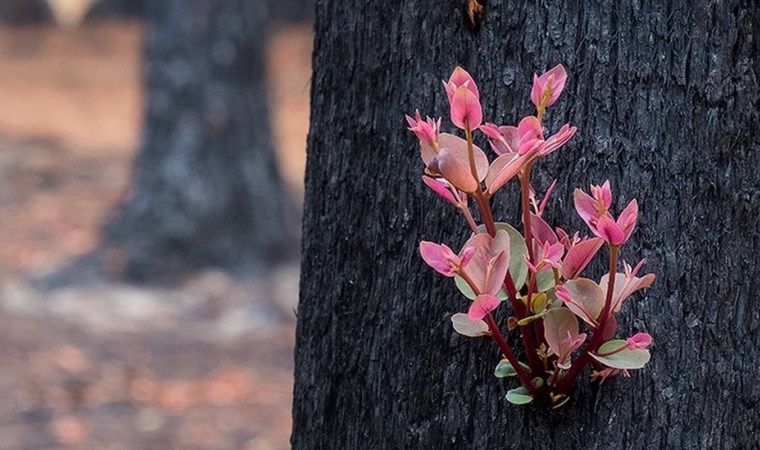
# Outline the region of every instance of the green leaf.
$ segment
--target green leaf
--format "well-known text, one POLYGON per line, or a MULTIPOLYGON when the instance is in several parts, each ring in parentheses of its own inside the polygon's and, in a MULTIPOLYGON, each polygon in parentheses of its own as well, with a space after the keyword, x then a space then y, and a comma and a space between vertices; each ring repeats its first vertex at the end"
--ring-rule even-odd
POLYGON ((531 309, 534 314, 539 314, 545 310, 547 305, 548 300, 548 296, 544 292, 540 292, 537 294, 532 296, 531 301, 531 309))
POLYGON ((551 269, 539 271, 537 275, 537 290, 540 292, 544 292, 548 291, 553 288, 554 288, 555 284, 554 271, 551 269))
POLYGON ((564 394, 551 394, 551 396, 552 408, 555 409, 559 408, 565 404, 570 400, 570 397, 564 394))
MULTIPOLYGON (((497 230, 504 230, 509 234, 510 240, 510 259, 509 272, 513 280, 515 286, 517 290, 521 289, 527 279, 528 269, 525 263, 525 257, 528 253, 526 244, 522 235, 515 228, 508 224, 503 222, 496 222, 495 226, 497 230)), ((484 224, 479 227, 481 232, 486 232, 484 224)))
POLYGON ((528 253, 526 244, 523 237, 516 229, 505 223, 496 223, 497 229, 504 229, 510 235, 510 267, 509 272, 511 275, 515 286, 517 290, 521 289, 526 281, 528 273, 528 269, 525 261, 525 257, 528 253))
POLYGON ((544 312, 539 314, 533 315, 521 319, 517 322, 519 326, 525 326, 540 318, 544 316, 544 312))
POLYGON ((466 314, 462 313, 456 313, 451 318, 454 330, 459 334, 469 337, 479 337, 488 334, 489 328, 487 324, 482 320, 471 321, 466 314))
MULTIPOLYGON (((466 281, 461 277, 459 275, 455 275, 454 278, 456 286, 461 293, 469 299, 473 300, 477 297, 466 281)), ((497 294, 496 296, 499 300, 503 301, 508 298, 506 291, 502 288, 497 294)))
MULTIPOLYGON (((591 356, 598 361, 608 367, 620 369, 638 369, 643 367, 650 359, 650 352, 645 349, 635 349, 631 350, 626 348, 613 354, 605 356, 601 356, 591 353, 591 356)), ((598 353, 608 353, 619 349, 626 346, 626 340, 612 340, 602 344, 599 348, 598 353)))
MULTIPOLYGON (((494 373, 495 376, 500 378, 507 377, 516 376, 517 372, 510 362, 506 359, 502 359, 496 367, 494 373)), ((519 363, 525 371, 530 372, 530 367, 520 361, 519 363)))
POLYGON ((463 278, 458 275, 455 275, 454 279, 457 287, 459 291, 469 299, 473 301, 476 297, 473 291, 468 284, 463 278))
POLYGON ((509 390, 505 398, 511 403, 517 405, 522 405, 530 403, 533 399, 530 395, 528 390, 525 386, 521 386, 514 389, 509 390))

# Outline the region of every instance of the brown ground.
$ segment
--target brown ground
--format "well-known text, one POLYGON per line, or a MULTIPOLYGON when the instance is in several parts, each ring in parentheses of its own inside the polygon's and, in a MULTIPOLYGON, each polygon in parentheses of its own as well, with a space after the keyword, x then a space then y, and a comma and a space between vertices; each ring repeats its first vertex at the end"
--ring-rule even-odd
MULTIPOLYGON (((126 286, 103 282, 42 292, 30 286, 28 280, 56 270, 77 256, 88 253, 97 243, 99 228, 114 211, 129 180, 131 161, 139 145, 141 113, 141 29, 136 23, 112 22, 86 25, 72 32, 46 27, 0 29, 0 344, 0 448, 145 449, 184 448, 233 449, 288 449, 292 376, 293 313, 297 292, 297 268, 281 268, 265 280, 237 280, 213 271, 193 275, 175 289, 126 286)), ((308 27, 283 29, 273 35, 269 60, 273 83, 273 123, 286 178, 300 196, 308 115, 311 35, 308 27)))

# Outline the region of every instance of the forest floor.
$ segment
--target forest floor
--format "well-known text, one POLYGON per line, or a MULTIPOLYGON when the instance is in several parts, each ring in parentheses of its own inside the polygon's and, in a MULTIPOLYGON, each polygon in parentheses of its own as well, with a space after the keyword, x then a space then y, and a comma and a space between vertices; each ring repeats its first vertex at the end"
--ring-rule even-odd
MULTIPOLYGON (((294 334, 298 276, 297 261, 258 278, 237 279, 213 270, 190 275, 170 287, 125 285, 104 279, 45 289, 34 281, 58 270, 96 247, 102 225, 114 214, 129 185, 132 161, 139 146, 142 110, 142 28, 135 22, 98 22, 67 32, 48 26, 0 28, 0 399, 0 449, 70 448, 75 449, 289 449, 294 334)), ((281 29, 271 35, 269 58, 275 135, 281 154, 281 166, 296 198, 301 198, 309 99, 311 30, 306 26, 281 29)))

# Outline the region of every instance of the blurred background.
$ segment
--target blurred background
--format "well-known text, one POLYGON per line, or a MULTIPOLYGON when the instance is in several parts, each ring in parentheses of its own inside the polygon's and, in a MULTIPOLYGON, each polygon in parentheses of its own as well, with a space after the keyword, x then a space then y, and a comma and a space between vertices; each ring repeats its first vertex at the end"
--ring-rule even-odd
POLYGON ((313 0, 0 0, 0 346, 0 449, 289 449, 293 346, 298 286, 298 242, 306 136, 308 129, 313 0))

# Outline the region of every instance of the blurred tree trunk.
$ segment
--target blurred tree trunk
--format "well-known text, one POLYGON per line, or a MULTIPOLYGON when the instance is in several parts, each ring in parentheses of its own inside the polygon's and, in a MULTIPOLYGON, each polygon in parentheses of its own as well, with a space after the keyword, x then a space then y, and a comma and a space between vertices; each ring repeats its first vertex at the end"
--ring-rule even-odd
POLYGON ((145 13, 149 0, 98 0, 93 6, 90 15, 93 16, 122 16, 145 17, 145 13))
MULTIPOLYGON (((591 448, 754 448, 760 442, 759 313, 757 308, 760 213, 760 5, 749 1, 610 1, 522 2, 490 0, 479 33, 469 30, 463 11, 466 0, 343 1, 327 0, 318 2, 305 201, 301 295, 298 318, 292 441, 294 449, 411 448, 591 448), (470 340, 454 334, 448 317, 468 307, 451 283, 424 265, 417 251, 420 239, 444 242, 458 249, 468 233, 462 220, 419 181, 422 170, 416 138, 406 130, 403 115, 416 109, 448 120, 446 97, 440 83, 460 63, 478 80, 487 121, 511 124, 532 111, 529 96, 532 75, 559 63, 564 63, 571 75, 563 98, 549 111, 549 130, 569 120, 580 130, 567 147, 538 163, 535 185, 542 192, 554 176, 559 179, 549 219, 572 230, 585 228, 572 209, 571 189, 611 179, 616 205, 637 196, 641 209, 639 227, 621 257, 633 263, 646 256, 648 269, 659 277, 650 292, 629 301, 620 315, 620 335, 637 329, 654 336, 653 362, 627 379, 609 380, 600 388, 581 376, 570 404, 557 411, 511 406, 503 397, 516 383, 492 376, 499 352, 488 339, 470 340)), ((513 192, 497 198, 496 214, 517 224, 517 196, 513 192)), ((588 276, 600 277, 603 261, 588 276)))
POLYGON ((50 18, 50 13, 44 0, 0 0, 0 23, 7 24, 16 24, 35 23, 50 18))
POLYGON ((126 204, 105 232, 105 256, 114 271, 134 279, 150 278, 207 265, 248 268, 293 256, 296 245, 291 207, 278 171, 270 130, 264 64, 266 33, 263 4, 250 0, 164 0, 147 4, 146 84, 147 107, 142 148, 135 164, 135 181, 126 204))
POLYGON ((313 20, 315 4, 315 0, 268 0, 271 16, 274 21, 282 23, 309 22, 313 20))

